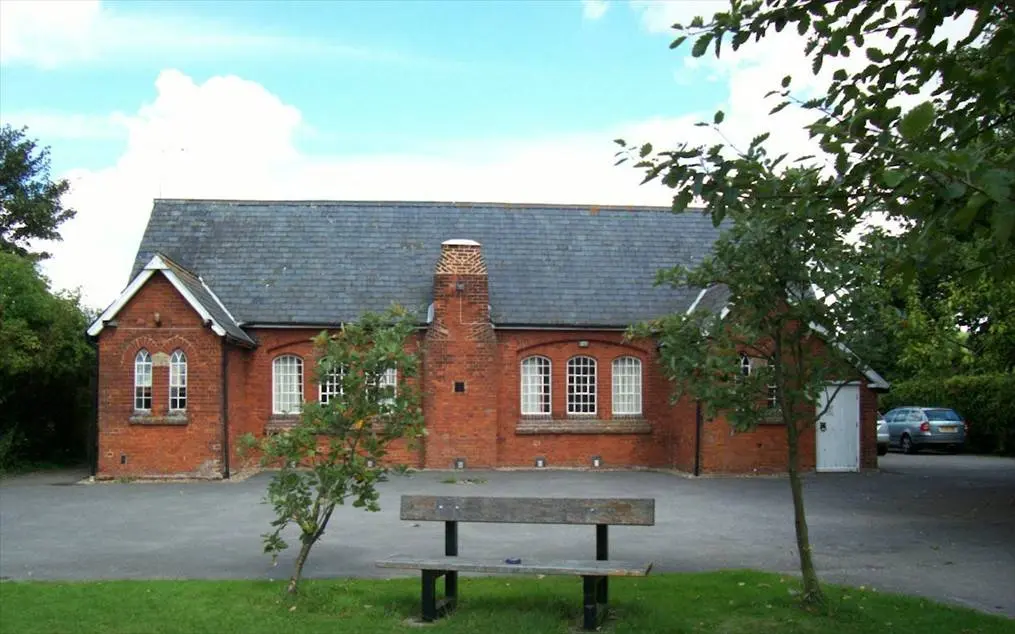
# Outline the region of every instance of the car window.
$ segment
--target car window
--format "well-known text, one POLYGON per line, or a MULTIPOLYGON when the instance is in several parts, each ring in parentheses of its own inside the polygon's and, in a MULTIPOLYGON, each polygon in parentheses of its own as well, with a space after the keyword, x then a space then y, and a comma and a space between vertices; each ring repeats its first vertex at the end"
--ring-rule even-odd
POLYGON ((955 411, 950 409, 926 409, 925 413, 928 419, 932 421, 960 421, 961 419, 955 411))
POLYGON ((909 410, 907 414, 906 421, 909 422, 918 422, 922 421, 922 413, 918 410, 909 410))
POLYGON ((898 421, 901 414, 904 414, 904 410, 895 409, 890 411, 885 417, 886 422, 893 423, 898 421))

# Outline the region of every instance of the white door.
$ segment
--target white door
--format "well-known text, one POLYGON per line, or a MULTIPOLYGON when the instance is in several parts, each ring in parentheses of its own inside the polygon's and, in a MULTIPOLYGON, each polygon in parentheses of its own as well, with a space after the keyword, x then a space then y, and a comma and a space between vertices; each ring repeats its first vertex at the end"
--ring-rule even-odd
POLYGON ((816 427, 816 470, 820 472, 846 472, 859 470, 860 428, 860 420, 859 385, 845 385, 835 394, 835 386, 827 387, 818 404, 818 412, 824 409, 828 399, 835 395, 828 410, 819 420, 816 427))

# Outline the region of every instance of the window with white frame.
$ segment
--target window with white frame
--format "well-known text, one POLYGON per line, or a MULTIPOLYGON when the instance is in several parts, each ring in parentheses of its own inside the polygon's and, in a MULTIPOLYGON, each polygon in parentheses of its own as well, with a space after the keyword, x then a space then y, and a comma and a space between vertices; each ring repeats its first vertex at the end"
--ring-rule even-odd
POLYGON ((134 409, 138 411, 151 411, 152 407, 152 357, 146 349, 142 349, 136 354, 134 368, 134 409))
POLYGON ((179 412, 186 410, 187 404, 187 359, 185 353, 181 350, 175 350, 170 358, 169 367, 169 410, 179 412))
POLYGON ((578 356, 568 360, 567 373, 567 414, 572 415, 595 415, 597 411, 596 406, 596 389, 597 385, 596 372, 596 360, 586 356, 578 356))
POLYGON ((382 405, 390 405, 394 404, 397 393, 397 369, 393 368, 388 368, 378 377, 377 386, 380 390, 391 387, 391 395, 382 399, 379 404, 382 405))
POLYGON ((642 364, 638 358, 627 356, 614 359, 612 366, 612 413, 616 416, 625 416, 642 415, 642 364))
POLYGON ((320 397, 321 405, 327 405, 332 399, 345 393, 342 382, 345 378, 345 368, 337 368, 325 375, 321 381, 320 390, 320 397))
POLYGON ((285 355, 275 358, 272 365, 273 383, 273 413, 283 415, 299 413, 303 400, 303 362, 301 358, 293 355, 285 355))
POLYGON ((540 356, 534 356, 524 359, 521 363, 521 415, 551 415, 551 362, 548 358, 540 356))
MULTIPOLYGON (((745 354, 740 354, 740 362, 741 374, 744 376, 750 376, 756 367, 767 367, 767 359, 759 358, 752 359, 745 354)), ((774 383, 767 386, 766 402, 769 409, 778 409, 777 387, 774 383)))

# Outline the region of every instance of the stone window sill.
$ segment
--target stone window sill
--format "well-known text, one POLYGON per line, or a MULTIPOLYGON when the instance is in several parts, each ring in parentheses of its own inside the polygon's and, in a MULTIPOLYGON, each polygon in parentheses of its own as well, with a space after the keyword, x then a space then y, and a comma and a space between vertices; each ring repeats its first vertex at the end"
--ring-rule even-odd
POLYGON ((622 418, 607 420, 592 418, 544 419, 532 419, 526 418, 518 421, 516 428, 516 435, 555 434, 649 434, 653 431, 651 424, 646 420, 639 418, 622 418))
POLYGON ((780 410, 772 410, 765 413, 763 417, 759 422, 760 425, 783 425, 784 422, 782 418, 782 414, 780 410))
POLYGON ((269 419, 265 428, 266 432, 277 432, 286 431, 296 426, 300 421, 300 415, 290 415, 274 414, 269 419))
POLYGON ((155 415, 145 412, 137 412, 129 418, 130 424, 135 425, 164 426, 180 426, 189 424, 189 417, 184 413, 175 413, 167 415, 155 415))

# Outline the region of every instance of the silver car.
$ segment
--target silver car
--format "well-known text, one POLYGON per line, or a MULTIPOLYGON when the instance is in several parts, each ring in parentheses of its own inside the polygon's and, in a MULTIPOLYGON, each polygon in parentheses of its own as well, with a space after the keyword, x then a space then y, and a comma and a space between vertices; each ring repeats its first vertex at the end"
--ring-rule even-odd
POLYGON ((886 455, 888 451, 890 439, 887 424, 881 412, 878 412, 876 424, 877 448, 877 454, 880 456, 886 455))
POLYGON ((908 454, 915 453, 921 449, 932 448, 956 452, 961 451, 964 445, 967 428, 965 421, 952 409, 931 407, 902 407, 891 410, 884 416, 888 429, 890 445, 908 454))

